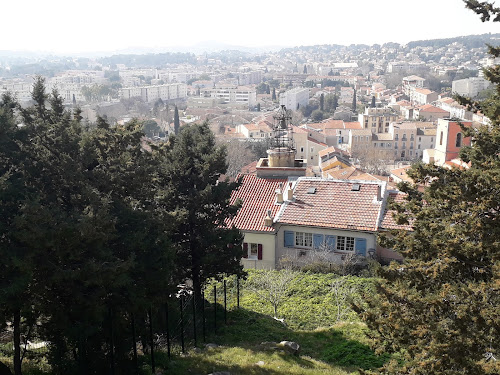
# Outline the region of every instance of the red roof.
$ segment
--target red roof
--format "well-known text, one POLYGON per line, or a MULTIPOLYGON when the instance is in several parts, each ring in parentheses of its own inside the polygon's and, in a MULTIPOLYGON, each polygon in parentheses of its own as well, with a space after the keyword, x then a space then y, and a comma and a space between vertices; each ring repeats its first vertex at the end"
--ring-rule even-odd
POLYGON ((235 203, 237 199, 242 199, 242 206, 233 220, 229 225, 234 224, 238 229, 246 231, 256 231, 269 232, 274 231, 274 227, 268 227, 264 225, 264 220, 267 215, 267 211, 271 210, 272 217, 275 217, 281 205, 276 204, 276 191, 279 187, 280 182, 285 187, 287 183, 287 178, 263 178, 248 174, 243 176, 242 184, 239 189, 233 192, 231 196, 231 203, 235 203))
POLYGON ((366 231, 377 231, 382 202, 376 200, 377 192, 379 186, 383 187, 383 183, 354 181, 327 180, 315 178, 299 178, 296 185, 294 201, 286 201, 277 222, 285 224, 366 231), (353 185, 359 185, 359 191, 353 190, 353 185))
MULTIPOLYGON (((396 212, 393 210, 385 210, 380 226, 383 229, 395 229, 412 230, 411 225, 403 225, 397 224, 393 216, 396 212)), ((404 202, 406 194, 398 191, 394 191, 389 193, 389 198, 393 200, 398 203, 404 202)))

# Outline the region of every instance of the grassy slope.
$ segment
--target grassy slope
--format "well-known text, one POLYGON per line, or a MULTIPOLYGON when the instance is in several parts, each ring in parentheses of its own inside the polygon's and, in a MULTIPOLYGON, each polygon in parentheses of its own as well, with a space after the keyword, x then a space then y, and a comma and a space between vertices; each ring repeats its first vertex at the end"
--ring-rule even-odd
MULTIPOLYGON (((218 348, 203 350, 197 353, 192 351, 186 356, 175 356, 170 365, 166 358, 159 364, 166 367, 168 374, 206 374, 217 371, 229 371, 233 374, 331 374, 339 375, 355 374, 358 368, 372 368, 381 366, 388 356, 376 357, 368 346, 365 327, 347 307, 345 318, 349 321, 335 323, 337 310, 336 297, 331 288, 332 282, 339 278, 331 274, 301 274, 291 283, 286 301, 279 310, 280 317, 285 317, 286 326, 271 317, 272 307, 244 288, 246 283, 242 283, 241 309, 228 312, 228 325, 220 327, 218 334, 209 337, 208 341, 222 345, 218 348), (267 351, 262 349, 260 343, 270 341, 279 342, 284 340, 295 341, 301 345, 301 353, 298 357, 278 351, 267 351), (263 367, 256 364, 260 361, 264 362, 263 367)), ((354 277, 345 277, 343 285, 350 290, 350 298, 359 299, 362 293, 371 289, 371 280, 354 277)), ((250 271, 249 280, 260 275, 255 271, 250 271)), ((218 290, 223 290, 219 284, 218 290)))
MULTIPOLYGON (((173 375, 198 374, 203 375, 219 371, 229 371, 232 375, 268 374, 273 375, 284 374, 326 374, 339 375, 356 374, 358 368, 378 368, 388 356, 378 357, 369 349, 365 326, 361 323, 353 312, 349 310, 347 299, 340 304, 345 311, 344 322, 337 322, 338 300, 330 285, 339 278, 331 274, 312 274, 299 274, 290 284, 286 300, 279 310, 279 316, 286 318, 284 324, 272 318, 272 307, 258 298, 245 287, 245 282, 242 282, 241 309, 235 309, 234 283, 228 282, 228 299, 231 310, 228 314, 228 324, 219 323, 217 334, 213 334, 211 329, 207 341, 221 346, 213 349, 190 350, 187 355, 181 355, 179 348, 174 348, 172 358, 169 362, 165 352, 155 352, 157 368, 164 369, 164 373, 173 375), (301 345, 300 357, 278 351, 267 351, 262 348, 261 343, 270 341, 279 342, 284 340, 295 341, 301 345), (263 365, 256 365, 261 360, 263 365)), ((372 283, 370 279, 351 277, 344 277, 342 286, 348 289, 351 298, 361 300, 364 292, 370 291, 372 283)), ((143 374, 151 374, 148 364, 149 357, 141 357, 143 374)), ((23 374, 48 374, 50 373, 32 369, 23 374)), ((249 280, 260 275, 255 271, 250 271, 249 280)), ((222 287, 218 284, 218 291, 222 291, 222 287)), ((223 300, 218 296, 218 303, 223 300)))

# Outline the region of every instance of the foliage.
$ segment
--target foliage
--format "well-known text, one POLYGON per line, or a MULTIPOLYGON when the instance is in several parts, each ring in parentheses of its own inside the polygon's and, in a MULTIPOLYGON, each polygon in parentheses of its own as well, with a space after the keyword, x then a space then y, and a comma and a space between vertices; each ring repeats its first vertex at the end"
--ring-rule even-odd
POLYGON ((311 118, 315 121, 319 121, 323 120, 324 116, 322 111, 319 109, 315 109, 311 114, 311 118))
MULTIPOLYGON (((406 258, 403 264, 392 264, 379 272, 383 279, 377 285, 378 295, 366 296, 370 309, 358 308, 364 319, 377 334, 381 348, 392 351, 403 350, 405 362, 400 366, 388 366, 385 373, 404 374, 498 374, 500 370, 499 354, 500 320, 500 228, 498 224, 500 208, 500 89, 498 85, 493 97, 479 103, 462 98, 458 100, 475 110, 480 109, 491 119, 491 125, 474 128, 462 128, 464 135, 473 138, 473 145, 461 149, 460 158, 471 166, 466 169, 447 169, 432 165, 415 164, 408 174, 416 183, 427 185, 423 193, 417 185, 401 184, 400 189, 407 194, 406 202, 393 205, 398 223, 411 225, 412 231, 395 231, 383 240, 383 245, 392 247, 406 258)), ((499 65, 485 70, 485 74, 492 83, 500 83, 499 65)), ((499 48, 489 47, 494 56, 500 55, 499 48)))
POLYGON ((180 122, 178 108, 179 107, 175 106, 174 113, 174 131, 175 135, 178 135, 180 130, 180 122))
MULTIPOLYGON (((366 370, 381 367, 388 361, 390 356, 386 353, 377 356, 368 345, 361 343, 357 341, 345 340, 339 343, 334 343, 323 352, 322 357, 324 360, 342 366, 350 367, 351 366, 356 366, 366 370)), ((340 335, 341 334, 337 332, 335 336, 340 335)))
POLYGON ((230 204, 229 199, 232 191, 239 186, 239 182, 222 181, 219 177, 227 171, 225 147, 216 145, 215 137, 206 122, 200 125, 191 125, 183 127, 178 136, 172 136, 166 148, 166 161, 162 169, 163 180, 167 187, 168 193, 163 203, 172 214, 171 219, 176 225, 171 237, 178 244, 176 273, 181 280, 192 279, 194 291, 199 295, 202 285, 206 279, 219 276, 224 273, 231 274, 242 272, 240 262, 242 251, 241 243, 242 239, 239 229, 226 227, 227 220, 235 215, 239 207, 230 204))
POLYGON ((33 107, 22 108, 8 95, 3 95, 0 105, 0 249, 4 260, 0 263, 0 329, 13 322, 14 364, 16 375, 21 373, 21 340, 41 339, 49 342, 48 361, 57 373, 105 373, 109 354, 109 331, 114 328, 116 364, 123 368, 128 367, 130 360, 128 343, 131 312, 138 313, 138 319, 147 320, 143 312, 152 304, 162 303, 178 284, 194 274, 192 266, 198 271, 197 281, 223 273, 240 272, 241 242, 239 231, 224 226, 225 220, 236 212, 237 207, 229 206, 230 193, 238 185, 217 180, 225 168, 225 149, 215 147, 213 135, 206 124, 188 128, 166 146, 143 145, 142 124, 134 120, 123 126, 112 127, 102 118, 98 118, 96 127, 86 130, 77 109, 73 116, 63 108, 63 101, 56 91, 46 94, 43 79, 38 78, 33 88, 33 107), (185 253, 191 246, 197 246, 193 253, 185 253))
MULTIPOLYGON (((350 307, 350 300, 359 300, 360 296, 372 288, 372 280, 351 276, 340 277, 336 274, 296 273, 283 292, 280 302, 279 312, 280 318, 284 318, 285 322, 289 327, 301 329, 315 329, 321 327, 328 327, 338 321, 357 321, 357 317, 350 307), (334 291, 333 284, 342 279, 339 291, 334 291), (339 306, 343 314, 339 320, 338 310, 339 306)), ((271 273, 273 276, 277 273, 290 271, 278 271, 248 270, 248 280, 242 283, 242 290, 241 305, 247 308, 270 315, 274 313, 273 305, 248 288, 247 284, 253 285, 254 290, 260 286, 260 293, 268 293, 265 282, 259 280, 270 278, 266 276, 271 273)))
POLYGON ((156 121, 152 120, 145 120, 142 126, 142 130, 146 136, 152 138, 153 136, 158 134, 161 130, 156 121))

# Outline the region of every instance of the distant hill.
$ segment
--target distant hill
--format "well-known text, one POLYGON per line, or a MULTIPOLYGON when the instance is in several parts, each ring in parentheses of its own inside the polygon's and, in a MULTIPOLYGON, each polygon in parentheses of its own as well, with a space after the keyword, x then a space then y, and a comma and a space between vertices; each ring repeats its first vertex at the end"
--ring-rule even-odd
POLYGON ((431 47, 438 48, 446 46, 454 43, 458 43, 462 44, 467 48, 478 48, 483 47, 487 44, 491 44, 495 45, 500 43, 500 33, 493 34, 489 33, 488 34, 472 35, 466 36, 462 36, 451 38, 447 38, 427 40, 413 41, 408 43, 407 47, 411 48, 420 47, 431 47))

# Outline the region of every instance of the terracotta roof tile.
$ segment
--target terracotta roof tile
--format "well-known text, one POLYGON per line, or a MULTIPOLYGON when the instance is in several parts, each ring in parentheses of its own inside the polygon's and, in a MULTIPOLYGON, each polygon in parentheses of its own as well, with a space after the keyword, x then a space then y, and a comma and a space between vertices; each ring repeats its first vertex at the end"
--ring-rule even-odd
POLYGON ((328 180, 313 178, 298 178, 295 189, 295 200, 284 204, 276 221, 280 223, 295 225, 345 229, 364 231, 377 231, 382 202, 376 200, 378 185, 385 189, 385 183, 377 183, 362 181, 350 181, 328 180), (353 191, 353 185, 359 184, 359 191, 353 191), (315 188, 315 193, 307 193, 311 188, 315 188))
POLYGON ((235 203, 237 199, 242 199, 242 206, 233 220, 229 225, 234 224, 238 229, 248 231, 256 231, 269 232, 274 231, 274 227, 268 227, 264 225, 264 220, 267 215, 267 211, 271 210, 272 218, 276 215, 281 206, 275 204, 276 198, 275 192, 278 188, 281 182, 285 187, 287 183, 287 178, 260 178, 253 174, 243 175, 242 185, 238 189, 231 194, 231 203, 235 203))
MULTIPOLYGON (((403 225, 397 224, 393 216, 395 212, 394 210, 388 210, 386 208, 379 228, 388 230, 393 229, 412 230, 411 225, 403 225)), ((406 194, 398 191, 390 191, 388 197, 396 202, 403 202, 405 198, 406 194)))

